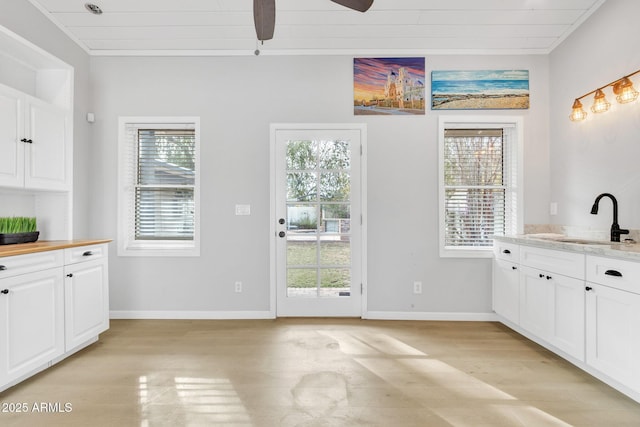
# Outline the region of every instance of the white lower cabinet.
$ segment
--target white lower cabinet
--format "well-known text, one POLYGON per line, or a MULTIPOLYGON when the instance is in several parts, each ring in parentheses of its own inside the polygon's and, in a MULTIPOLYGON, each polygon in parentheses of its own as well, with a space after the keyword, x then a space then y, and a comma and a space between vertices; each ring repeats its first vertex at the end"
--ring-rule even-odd
MULTIPOLYGON (((584 279, 566 276, 549 270, 543 270, 525 265, 521 265, 519 281, 519 300, 520 320, 518 324, 521 328, 580 361, 584 361, 584 333, 585 329, 584 312, 584 279)), ((549 251, 549 259, 553 259, 553 251, 549 251)), ((523 248, 522 253, 528 253, 523 248)))
POLYGON ((640 262, 630 259, 622 259, 586 254, 578 249, 574 251, 549 249, 529 246, 525 244, 516 247, 510 242, 502 242, 494 248, 495 256, 493 270, 494 309, 501 319, 510 321, 512 327, 640 402, 640 262), (508 261, 504 259, 504 250, 518 256, 508 261), (515 298, 514 283, 518 284, 517 299, 515 298), (517 279, 509 268, 519 271, 517 279))
POLYGON ((548 339, 551 326, 551 297, 550 286, 543 273, 536 269, 525 266, 521 266, 520 273, 520 293, 519 297, 520 317, 520 321, 519 326, 538 337, 544 339, 548 339))
POLYGON ((594 368, 611 378, 640 393, 640 295, 592 283, 587 283, 588 288, 586 309, 587 313, 587 363, 594 368))
POLYGON ((520 318, 519 295, 519 275, 518 264, 500 259, 494 259, 493 264, 493 310, 508 321, 518 324, 520 318))
POLYGON ((108 260, 106 244, 47 251, 33 254, 0 257, 0 391, 41 370, 96 340, 99 333, 108 329, 108 260))
MULTIPOLYGON (((92 255, 86 255, 84 259, 77 263, 65 266, 65 350, 69 351, 109 328, 108 305, 108 278, 107 257, 92 259, 92 255)), ((96 252, 87 250, 90 254, 96 252)))
POLYGON ((549 342, 556 347, 573 357, 581 361, 585 361, 585 299, 584 280, 558 275, 553 275, 549 282, 551 286, 552 300, 551 326, 549 342))
POLYGON ((536 248, 523 246, 520 251, 520 327, 579 361, 584 361, 584 335, 585 331, 584 308, 584 271, 585 255, 551 249, 536 248))
POLYGON ((32 273, 15 276, 0 280, 0 386, 20 378, 39 368, 64 353, 63 271, 62 266, 32 273))
POLYGON ((587 328, 586 344, 587 348, 587 363, 608 377, 622 384, 640 395, 640 263, 631 261, 597 256, 587 256, 586 310, 587 328))

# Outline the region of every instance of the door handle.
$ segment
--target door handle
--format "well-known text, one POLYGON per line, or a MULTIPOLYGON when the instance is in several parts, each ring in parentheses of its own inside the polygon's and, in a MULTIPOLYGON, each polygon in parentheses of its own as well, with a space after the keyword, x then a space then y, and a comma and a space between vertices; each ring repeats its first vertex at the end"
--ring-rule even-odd
POLYGON ((285 224, 285 220, 284 218, 280 218, 278 221, 280 225, 281 223, 281 225, 285 224))
POLYGON ((278 234, 278 235, 280 238, 284 238, 286 234, 284 231, 280 231, 278 234))

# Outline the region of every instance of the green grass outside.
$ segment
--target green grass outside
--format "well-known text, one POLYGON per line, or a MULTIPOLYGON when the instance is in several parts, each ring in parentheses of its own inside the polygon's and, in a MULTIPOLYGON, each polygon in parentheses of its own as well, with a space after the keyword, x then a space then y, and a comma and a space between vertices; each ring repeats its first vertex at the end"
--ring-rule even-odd
MULTIPOLYGON (((320 275, 320 287, 325 288, 341 288, 350 286, 350 268, 351 254, 349 242, 321 242, 320 249, 320 269, 314 268, 288 268, 287 286, 291 288, 313 288, 317 287, 318 271, 320 275), (323 268, 324 265, 339 266, 345 266, 342 268, 323 268)), ((318 246, 316 242, 287 242, 287 266, 317 265, 317 254, 318 246)))

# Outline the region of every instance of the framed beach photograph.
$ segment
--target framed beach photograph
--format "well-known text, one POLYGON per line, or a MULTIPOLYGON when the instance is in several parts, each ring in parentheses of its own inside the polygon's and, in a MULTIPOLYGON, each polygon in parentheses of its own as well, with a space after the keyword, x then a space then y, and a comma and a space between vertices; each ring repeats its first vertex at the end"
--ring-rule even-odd
POLYGON ((425 114, 425 57, 408 57, 406 58, 354 58, 354 115, 414 115, 425 114))
POLYGON ((449 110, 484 109, 529 109, 529 70, 486 70, 484 71, 432 71, 431 91, 432 109, 449 110))

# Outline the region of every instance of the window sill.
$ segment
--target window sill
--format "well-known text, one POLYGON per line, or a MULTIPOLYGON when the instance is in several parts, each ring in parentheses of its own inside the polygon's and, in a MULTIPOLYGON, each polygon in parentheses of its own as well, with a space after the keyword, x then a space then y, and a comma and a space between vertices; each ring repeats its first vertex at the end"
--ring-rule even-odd
POLYGON ((118 245, 118 256, 161 257, 196 257, 200 256, 200 250, 199 243, 192 242, 184 243, 170 242, 167 241, 163 242, 148 242, 142 243, 138 242, 118 245))
POLYGON ((440 248, 440 257, 443 258, 493 258, 493 250, 491 246, 487 248, 477 249, 454 249, 440 248))

